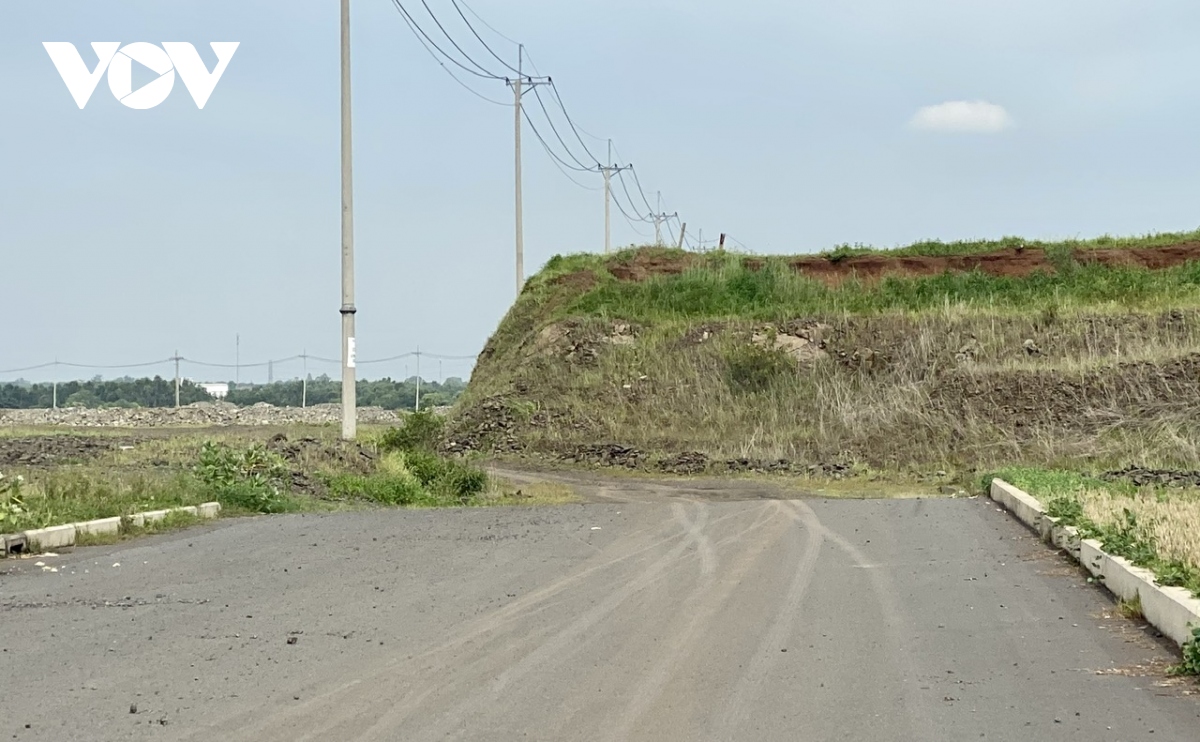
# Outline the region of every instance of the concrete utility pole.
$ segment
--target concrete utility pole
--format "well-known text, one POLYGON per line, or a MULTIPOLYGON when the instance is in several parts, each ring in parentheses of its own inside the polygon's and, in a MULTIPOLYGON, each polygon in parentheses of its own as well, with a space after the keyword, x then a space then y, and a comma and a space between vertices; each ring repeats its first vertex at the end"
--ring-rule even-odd
POLYGON ((657 211, 653 216, 655 227, 655 244, 662 247, 663 243, 661 232, 661 225, 665 223, 670 219, 678 216, 677 212, 672 214, 662 213, 661 192, 657 192, 657 211))
POLYGON ((522 129, 522 96, 524 92, 537 86, 550 83, 548 77, 532 78, 523 75, 523 45, 519 45, 518 77, 514 80, 506 79, 506 83, 512 87, 514 92, 515 171, 515 187, 516 291, 519 296, 524 286, 522 175, 521 133, 522 129))
POLYGON ((176 409, 180 408, 180 388, 181 384, 180 375, 180 357, 177 350, 176 350, 173 358, 175 366, 175 377, 174 381, 175 393, 175 407, 176 409))
POLYGON ((354 286, 352 155, 350 38, 350 0, 341 0, 341 153, 342 175, 342 297, 340 312, 342 321, 342 439, 353 441, 356 437, 357 412, 356 407, 356 356, 354 286))
POLYGON ((420 356, 419 345, 416 352, 416 385, 415 408, 416 413, 420 411, 420 388, 421 384, 420 369, 420 356))
POLYGON ((604 251, 607 255, 611 250, 611 177, 614 173, 619 174, 621 171, 631 169, 633 165, 619 166, 612 164, 612 141, 611 138, 608 142, 608 159, 609 165, 601 166, 600 168, 604 176, 605 214, 605 244, 604 251))
POLYGON ((682 223, 681 226, 679 239, 678 244, 678 249, 683 249, 684 245, 684 241, 686 232, 686 223, 682 223))

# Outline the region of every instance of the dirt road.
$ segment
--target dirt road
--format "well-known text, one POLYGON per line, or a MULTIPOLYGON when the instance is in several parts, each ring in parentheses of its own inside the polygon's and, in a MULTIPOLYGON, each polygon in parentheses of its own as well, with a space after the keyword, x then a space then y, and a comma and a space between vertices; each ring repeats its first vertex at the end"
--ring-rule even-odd
POLYGON ((1160 668, 1175 659, 1159 642, 1112 613, 1112 602, 987 501, 962 499, 863 501, 769 499, 773 491, 737 483, 667 486, 612 482, 594 502, 563 507, 381 512, 248 519, 40 560, 0 563, 0 738, 24 740, 406 740, 854 740, 858 742, 997 740, 1195 740, 1200 718, 1197 685, 1166 681, 1160 668))

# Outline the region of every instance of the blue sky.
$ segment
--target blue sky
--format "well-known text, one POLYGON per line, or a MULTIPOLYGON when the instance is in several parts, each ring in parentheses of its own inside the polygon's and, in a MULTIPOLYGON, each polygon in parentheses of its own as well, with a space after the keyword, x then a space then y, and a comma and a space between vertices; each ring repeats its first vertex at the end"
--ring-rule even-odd
MULTIPOLYGON (((614 138, 622 160, 634 162, 645 189, 708 238, 722 231, 760 253, 806 253, 849 242, 891 246, 926 238, 961 239, 1019 234, 1042 239, 1192 229, 1200 225, 1200 157, 1197 152, 1200 5, 1182 0, 1009 0, 877 0, 729 2, 664 0, 467 0, 494 27, 525 44, 539 72, 553 76, 576 123, 595 135, 614 138), (912 125, 920 110, 954 102, 992 105, 933 108, 912 125)), ((338 2, 11 0, 0 6, 0 277, 0 370, 59 360, 111 365, 182 356, 232 364, 239 333, 243 363, 308 353, 336 359, 339 352, 339 118, 338 2), (41 42, 73 41, 91 66, 90 41, 192 41, 212 67, 211 40, 242 44, 205 109, 199 111, 180 83, 162 106, 148 110, 125 109, 102 81, 84 111, 76 107, 41 42)), ((457 86, 416 41, 389 0, 353 0, 353 40, 358 339, 360 359, 382 358, 416 349, 455 356, 476 354, 513 300, 512 109, 483 102, 457 86)), ((603 195, 568 182, 525 129, 525 232, 527 273, 557 253, 603 249, 603 195)), ((450 0, 426 0, 454 37, 481 62, 492 61, 461 23, 450 0)), ((367 377, 415 372, 411 360, 362 368, 367 377)), ((503 82, 468 79, 477 91, 500 100, 512 98, 503 82)), ((644 242, 614 210, 614 244, 644 242)), ((70 378, 93 373, 60 368, 0 378, 70 378)), ((514 46, 478 26, 498 54, 515 61, 514 46)), ((402 0, 417 20, 436 32, 419 0, 402 0)), ((466 375, 471 362, 446 361, 441 373, 466 375)), ((222 378, 233 374, 188 367, 189 376, 222 378)), ((300 374, 295 363, 277 368, 276 377, 300 374)), ((258 368, 241 378, 266 378, 258 368)))

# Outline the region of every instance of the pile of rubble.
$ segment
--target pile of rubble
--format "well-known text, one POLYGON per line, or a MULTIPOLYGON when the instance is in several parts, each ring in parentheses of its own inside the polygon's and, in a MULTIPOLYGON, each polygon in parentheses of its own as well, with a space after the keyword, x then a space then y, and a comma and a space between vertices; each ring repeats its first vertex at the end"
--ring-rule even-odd
MULTIPOLYGON (((225 402, 200 402, 179 408, 66 408, 54 409, 0 410, 0 425, 52 425, 74 427, 102 427, 125 428, 196 426, 201 427, 230 426, 276 426, 294 424, 335 424, 341 421, 341 405, 323 404, 305 408, 279 407, 264 403, 243 407, 225 402)), ((359 424, 395 424, 402 419, 402 413, 377 407, 359 407, 357 417, 359 424)))

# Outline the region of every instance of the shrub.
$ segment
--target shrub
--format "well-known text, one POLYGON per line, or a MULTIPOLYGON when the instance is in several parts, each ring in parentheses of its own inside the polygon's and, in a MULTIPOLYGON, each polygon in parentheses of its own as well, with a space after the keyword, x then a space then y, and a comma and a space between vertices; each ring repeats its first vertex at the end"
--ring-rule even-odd
POLYGON ((408 415, 401 426, 391 428, 384 433, 380 441, 380 447, 385 451, 398 451, 403 452, 424 451, 431 452, 435 450, 443 428, 443 418, 429 411, 420 411, 408 415))
POLYGON ((222 504, 261 513, 276 513, 288 510, 290 503, 284 493, 289 474, 288 468, 282 458, 260 445, 254 445, 242 450, 235 450, 226 445, 210 442, 203 445, 195 473, 202 482, 211 487, 222 504))
POLYGON ((21 493, 21 488, 24 481, 22 476, 7 477, 0 472, 0 525, 3 525, 6 520, 13 521, 26 513, 25 505, 21 493))
POLYGON ((737 347, 726 355, 726 380, 732 391, 752 393, 766 391, 776 380, 792 372, 794 364, 785 352, 775 349, 769 349, 752 344, 737 347))
POLYGON ((1179 675, 1187 675, 1200 676, 1200 627, 1192 627, 1192 634, 1193 638, 1183 645, 1183 654, 1184 658, 1182 663, 1172 668, 1172 674, 1179 675))

